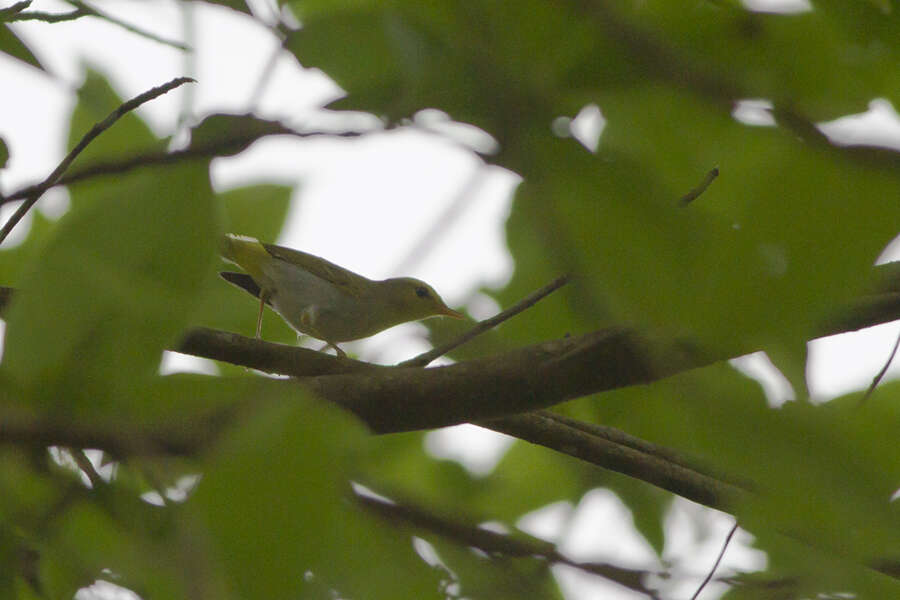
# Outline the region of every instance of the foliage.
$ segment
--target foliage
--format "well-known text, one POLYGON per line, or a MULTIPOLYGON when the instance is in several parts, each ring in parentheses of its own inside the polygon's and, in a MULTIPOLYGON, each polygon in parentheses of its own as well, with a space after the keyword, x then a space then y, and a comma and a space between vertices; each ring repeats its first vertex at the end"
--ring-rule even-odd
MULTIPOLYGON (((583 421, 610 425, 681 452, 718 472, 752 483, 753 492, 730 509, 770 558, 765 570, 735 580, 729 598, 798 598, 840 593, 878 599, 898 596, 898 508, 889 501, 900 480, 895 447, 900 386, 884 385, 860 408, 858 393, 819 407, 804 401, 805 344, 823 321, 867 288, 874 260, 899 230, 897 154, 833 144, 812 125, 863 110, 872 98, 900 99, 898 3, 829 0, 798 14, 758 13, 730 0, 683 3, 586 0, 581 2, 283 1, 304 26, 286 34, 285 47, 305 67, 320 67, 347 92, 330 109, 367 111, 395 128, 424 108, 437 108, 494 136, 500 150, 484 159, 522 175, 507 225, 508 244, 517 264, 511 283, 492 294, 506 306, 562 273, 573 273, 574 283, 493 332, 479 348, 483 354, 623 323, 722 357, 765 348, 794 382, 799 401, 774 410, 757 386, 722 362, 655 383, 582 398, 556 409, 583 421), (564 121, 595 104, 607 120, 596 152, 587 150, 564 121), (743 123, 732 112, 745 99, 771 101, 769 127, 743 123), (721 176, 688 207, 677 202, 715 166, 721 176)), ((521 516, 558 500, 575 503, 596 486, 610 487, 634 510, 635 526, 661 554, 669 493, 542 448, 517 442, 488 477, 424 454, 421 432, 369 437, 349 415, 304 394, 298 386, 232 369, 217 377, 157 375, 160 355, 194 325, 249 332, 255 318, 247 303, 216 282, 216 239, 231 223, 262 239, 275 239, 286 214, 291 189, 264 183, 219 194, 208 183, 209 161, 286 130, 250 115, 219 115, 198 126, 190 150, 221 143, 221 148, 71 182, 69 212, 55 223, 36 213, 24 243, 0 253, 0 281, 20 289, 9 309, 1 375, 4 420, 62 428, 76 462, 88 440, 105 440, 116 474, 85 486, 79 470, 50 459, 46 437, 2 437, 0 464, 0 561, 0 594, 11 597, 69 597, 98 578, 112 579, 148 598, 349 597, 353 598, 526 597, 559 598, 545 555, 512 557, 484 548, 478 553, 446 531, 376 516, 356 503, 351 481, 428 504, 439 514, 514 525, 521 516), (412 535, 429 539, 442 561, 431 566, 413 551, 412 535), (171 490, 193 474, 201 478, 182 503, 171 490)), ((94 141, 73 166, 74 172, 132 157, 166 154, 171 146, 132 112, 94 141)), ((70 118, 69 147, 122 102, 98 73, 89 72, 70 118)), ((0 31, 0 51, 40 69, 34 56, 5 23, 0 31)), ((272 341, 291 342, 294 334, 274 317, 264 325, 272 341)), ((242 2, 218 2, 252 19, 242 2)), ((13 22, 27 8, 0 17, 13 22)))

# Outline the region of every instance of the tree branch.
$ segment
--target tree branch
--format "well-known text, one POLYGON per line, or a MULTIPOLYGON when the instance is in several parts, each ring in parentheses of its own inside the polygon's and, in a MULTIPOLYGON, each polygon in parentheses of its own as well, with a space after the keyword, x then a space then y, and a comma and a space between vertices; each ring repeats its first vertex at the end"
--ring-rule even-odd
POLYGON ((724 476, 710 474, 707 469, 690 462, 670 449, 654 445, 613 428, 576 421, 545 411, 534 412, 479 422, 481 426, 566 454, 593 464, 646 482, 703 505, 726 511, 733 507, 740 496, 752 488, 752 484, 745 482, 740 485, 728 482, 724 476))
POLYGON ((542 408, 595 392, 641 383, 647 383, 684 370, 712 362, 712 358, 689 356, 662 340, 652 342, 627 328, 610 328, 581 336, 546 342, 502 354, 431 369, 397 367, 370 372, 321 376, 304 379, 302 383, 316 395, 340 405, 357 414, 375 431, 381 433, 425 429, 495 418, 542 408))
MULTIPOLYGON (((651 340, 625 328, 610 328, 581 336, 541 343, 495 356, 437 368, 384 367, 206 329, 193 329, 174 350, 301 378, 300 382, 320 396, 352 411, 379 433, 440 427, 465 422, 475 422, 647 482, 703 504, 725 510, 737 496, 753 486, 722 477, 671 452, 610 428, 574 421, 546 412, 522 414, 586 394, 650 381, 727 358, 701 355, 676 344, 651 340)), ((178 432, 136 432, 78 427, 43 421, 8 421, 4 417, 0 440, 100 448, 115 454, 158 452, 188 455, 204 445, 202 436, 183 436, 178 432)), ((900 318, 900 294, 883 294, 866 298, 823 329, 825 334, 835 333, 835 323, 852 323, 843 331, 877 324, 900 318)), ((0 309, 9 301, 13 290, 0 287, 0 309)), ((890 271, 890 266, 876 270, 879 275, 890 271)), ((893 277, 885 280, 893 289, 893 277)))
POLYGON ((258 130, 239 132, 194 144, 187 148, 171 152, 163 151, 143 152, 110 161, 99 162, 85 166, 67 175, 59 177, 48 184, 47 181, 18 190, 0 199, 0 205, 30 197, 37 193, 41 194, 51 187, 59 185, 68 185, 95 177, 121 174, 141 168, 203 158, 208 158, 236 154, 247 147, 263 135, 288 135, 301 138, 329 136, 330 137, 359 137, 365 134, 357 131, 338 132, 300 131, 291 129, 269 121, 271 128, 262 133, 258 130))
POLYGON ((480 527, 473 522, 465 522, 457 515, 440 514, 432 508, 425 508, 408 499, 397 499, 392 493, 390 501, 354 490, 351 496, 352 500, 362 507, 394 523, 408 525, 440 535, 462 545, 476 548, 493 557, 532 558, 541 558, 551 563, 564 564, 594 575, 601 576, 627 588, 654 598, 658 597, 654 591, 644 585, 643 580, 652 572, 624 568, 607 563, 590 563, 576 561, 560 553, 553 544, 517 531, 511 534, 504 534, 480 527))

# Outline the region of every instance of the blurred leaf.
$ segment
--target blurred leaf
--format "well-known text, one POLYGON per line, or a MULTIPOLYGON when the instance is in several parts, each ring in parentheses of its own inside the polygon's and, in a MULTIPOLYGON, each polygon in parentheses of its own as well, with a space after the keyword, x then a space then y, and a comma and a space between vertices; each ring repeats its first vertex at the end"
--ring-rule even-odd
POLYGON ((532 174, 521 186, 508 224, 508 239, 517 263, 512 287, 523 289, 517 278, 527 276, 530 288, 533 273, 572 272, 579 284, 561 292, 576 314, 539 307, 532 316, 545 328, 556 330, 556 337, 578 323, 576 331, 624 322, 694 340, 727 356, 752 351, 770 342, 803 350, 796 342, 808 339, 824 317, 864 288, 873 261, 900 227, 900 214, 889 205, 896 177, 888 172, 842 160, 836 155, 815 151, 780 132, 769 128, 748 128, 715 113, 693 99, 652 87, 639 94, 609 94, 600 103, 608 120, 598 155, 591 155, 575 142, 541 134, 528 144, 529 152, 514 159, 532 174), (722 173, 701 198, 685 208, 677 207, 677 197, 694 185, 684 174, 701 175, 708 166, 718 164, 722 173), (660 127, 659 116, 665 115, 666 127, 660 127))
POLYGON ((292 36, 287 46, 304 66, 321 68, 350 94, 335 107, 366 110, 395 121, 427 107, 439 108, 458 120, 482 127, 503 143, 525 122, 534 121, 535 115, 550 112, 548 97, 557 97, 556 85, 568 63, 592 48, 597 39, 581 20, 571 19, 571 13, 557 6, 535 0, 513 3, 489 3, 467 4, 464 11, 456 1, 445 0, 437 2, 343 3, 289 3, 304 22, 304 28, 292 36), (351 38, 360 52, 334 52, 351 38), (459 44, 462 35, 467 43, 459 44))
MULTIPOLYGON (((678 72, 672 63, 682 65, 743 98, 766 98, 789 105, 815 119, 825 119, 864 109, 868 101, 877 96, 896 96, 898 79, 889 67, 898 57, 896 22, 861 2, 841 1, 817 3, 815 9, 797 14, 780 14, 772 12, 751 12, 738 2, 702 2, 687 9, 672 3, 656 1, 639 4, 617 3, 620 13, 610 10, 603 13, 623 20, 619 27, 634 27, 635 36, 643 36, 633 44, 630 59, 642 64, 657 77, 671 77, 678 72)), ((601 69, 590 81, 603 77, 601 69)))
POLYGON ((426 433, 422 431, 367 438, 360 449, 355 463, 365 478, 364 483, 371 481, 376 489, 396 490, 407 496, 451 510, 458 506, 467 506, 471 514, 484 519, 493 518, 493 513, 485 513, 480 498, 492 485, 486 478, 473 476, 462 464, 452 460, 438 459, 428 454, 424 449, 426 433))
POLYGON ((290 129, 285 127, 276 121, 269 121, 249 115, 214 114, 204 118, 202 122, 192 129, 190 150, 215 149, 218 156, 232 156, 243 151, 259 138, 269 135, 286 134, 292 133, 290 129))
POLYGON ((562 600, 563 596, 554 578, 547 562, 533 558, 519 558, 487 557, 482 553, 439 538, 429 540, 436 549, 441 561, 448 567, 452 578, 448 580, 447 585, 454 583, 458 585, 460 597, 482 600, 532 598, 536 600, 562 600))
MULTIPOLYGON (((90 180, 71 187, 72 208, 61 220, 21 281, 21 286, 7 314, 8 328, 3 367, 23 391, 39 404, 70 410, 78 406, 97 411, 118 406, 122 398, 134 395, 144 379, 156 370, 162 350, 174 341, 186 324, 202 282, 209 277, 218 233, 218 217, 204 163, 145 169, 112 179, 90 180)), ((86 123, 102 119, 121 102, 97 74, 89 74, 72 117, 72 131, 89 128, 86 123)), ((130 112, 86 149, 95 157, 116 155, 128 143, 153 145, 159 143, 137 116, 130 112)))
POLYGON ((30 226, 26 238, 19 244, 11 248, 0 248, 0 285, 18 287, 22 272, 28 265, 33 263, 54 229, 55 222, 48 220, 40 210, 32 210, 23 222, 18 227, 30 226))
POLYGON ((495 518, 509 524, 515 524, 518 519, 528 513, 555 502, 564 501, 577 505, 583 495, 595 486, 596 468, 556 453, 548 453, 544 448, 517 440, 504 455, 492 474, 486 497, 481 501, 490 507, 495 518))
POLYGON ((235 592, 244 597, 275 598, 303 595, 310 587, 304 580, 311 579, 349 597, 382 598, 439 598, 436 574, 414 554, 409 536, 361 513, 358 508, 347 502, 351 452, 364 435, 354 420, 337 408, 296 398, 299 388, 234 433, 209 460, 209 465, 190 505, 192 514, 209 529, 212 548, 235 592), (372 568, 378 564, 390 565, 390 569, 372 568))
POLYGON ((163 510, 135 499, 127 514, 112 515, 97 504, 84 502, 70 509, 60 518, 52 536, 41 550, 41 583, 49 597, 73 597, 78 588, 92 584, 95 580, 104 578, 103 572, 108 570, 109 578, 126 584, 146 597, 187 598, 186 587, 187 580, 179 575, 179 569, 183 566, 177 559, 178 550, 164 528, 154 533, 140 528, 155 521, 151 512, 162 516, 163 510))
MULTIPOLYGON (((900 420, 897 401, 900 384, 889 384, 878 390, 877 402, 862 408, 856 406, 859 394, 818 407, 792 402, 779 409, 769 409, 757 385, 723 364, 671 378, 649 387, 621 390, 605 395, 596 405, 598 420, 649 440, 682 450, 701 463, 754 483, 754 490, 736 512, 742 526, 767 540, 763 548, 786 547, 793 557, 785 560, 785 567, 793 566, 792 577, 803 573, 804 581, 815 582, 819 570, 804 572, 795 554, 814 551, 840 563, 850 583, 867 564, 900 558, 900 545, 891 532, 897 529, 899 516, 889 501, 900 479, 900 460, 890 448, 900 420)), ((893 589, 896 583, 881 577, 880 589, 893 589)), ((837 585, 841 577, 835 573, 830 579, 837 585)))
POLYGON ((208 4, 224 6, 238 12, 244 13, 248 15, 253 15, 249 9, 245 0, 203 0, 208 4))
POLYGON ((211 268, 217 229, 217 221, 205 169, 196 167, 167 168, 163 177, 150 170, 109 182, 104 190, 97 186, 90 206, 69 211, 25 277, 8 313, 7 345, 3 366, 16 382, 43 404, 69 410, 78 405, 95 411, 113 407, 141 385, 142 378, 155 372, 163 348, 172 343, 185 327, 199 287, 211 268))
POLYGON ((19 38, 8 25, 4 24, 0 26, 0 52, 19 60, 39 69, 44 70, 43 66, 30 50, 19 38))
POLYGON ((218 198, 223 202, 228 232, 251 236, 263 242, 275 243, 281 231, 288 210, 293 187, 271 184, 263 184, 237 188, 218 194, 218 198))
POLYGON ((0 137, 0 169, 6 168, 10 156, 8 147, 4 139, 0 137))

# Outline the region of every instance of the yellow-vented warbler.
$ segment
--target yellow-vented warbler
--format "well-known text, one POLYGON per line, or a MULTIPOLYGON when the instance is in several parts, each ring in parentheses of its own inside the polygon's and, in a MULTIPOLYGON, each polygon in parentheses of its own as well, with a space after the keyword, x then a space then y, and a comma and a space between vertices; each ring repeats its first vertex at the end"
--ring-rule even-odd
POLYGON ((461 314, 449 308, 431 286, 420 280, 411 278, 394 278, 378 281, 369 279, 314 255, 275 245, 262 243, 252 238, 228 234, 223 239, 221 251, 223 258, 240 266, 246 273, 224 272, 219 274, 227 281, 259 298, 260 304, 256 333, 259 339, 263 307, 268 304, 299 332, 327 342, 340 356, 345 354, 335 343, 364 338, 401 323, 440 315, 463 319, 461 314))

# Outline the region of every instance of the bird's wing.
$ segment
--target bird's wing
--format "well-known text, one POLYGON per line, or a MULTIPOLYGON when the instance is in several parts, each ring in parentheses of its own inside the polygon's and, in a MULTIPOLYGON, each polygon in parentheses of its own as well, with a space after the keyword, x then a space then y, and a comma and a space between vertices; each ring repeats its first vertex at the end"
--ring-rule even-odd
POLYGON ((271 256, 295 265, 332 284, 343 291, 354 296, 359 296, 367 287, 371 280, 319 257, 300 251, 271 244, 262 245, 271 256))
MULTIPOLYGON (((255 297, 259 297, 261 292, 260 288, 253 278, 249 275, 245 273, 229 272, 219 272, 221 277, 233 285, 246 291, 255 297)), ((271 305, 270 299, 266 299, 266 303, 271 305)))

